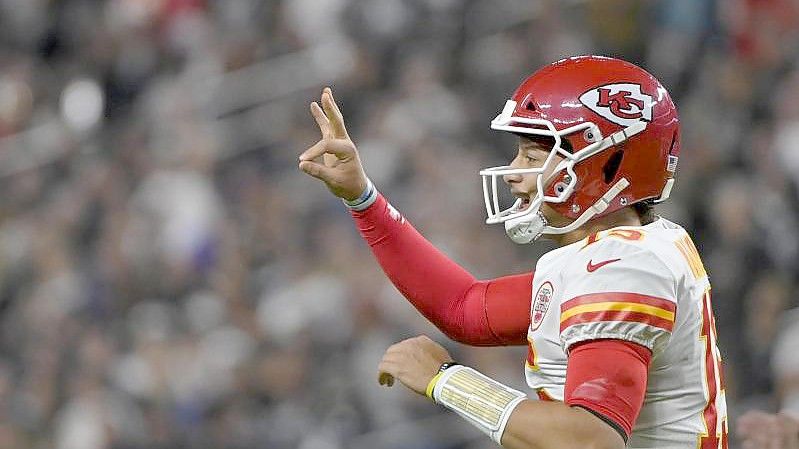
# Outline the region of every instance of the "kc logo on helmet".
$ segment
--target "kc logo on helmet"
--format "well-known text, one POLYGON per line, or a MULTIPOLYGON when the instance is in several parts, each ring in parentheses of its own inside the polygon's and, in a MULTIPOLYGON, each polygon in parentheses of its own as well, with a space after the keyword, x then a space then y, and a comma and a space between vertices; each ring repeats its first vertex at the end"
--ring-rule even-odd
POLYGON ((606 85, 592 89, 582 94, 579 98, 580 102, 599 115, 612 122, 626 127, 642 120, 650 122, 652 118, 653 98, 641 91, 641 86, 637 84, 624 83, 606 85))

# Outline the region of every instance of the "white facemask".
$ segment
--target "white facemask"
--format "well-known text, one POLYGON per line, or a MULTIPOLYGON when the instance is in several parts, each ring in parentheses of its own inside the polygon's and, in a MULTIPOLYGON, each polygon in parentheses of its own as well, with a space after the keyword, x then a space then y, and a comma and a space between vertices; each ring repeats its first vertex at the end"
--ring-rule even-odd
POLYGON ((596 215, 602 213, 630 182, 622 177, 598 200, 590 207, 583 211, 575 221, 563 227, 551 227, 540 209, 543 203, 564 203, 573 193, 578 180, 574 170, 575 164, 618 144, 646 129, 646 122, 638 122, 604 139, 595 123, 586 122, 558 131, 550 120, 532 119, 512 115, 517 103, 509 99, 502 111, 491 123, 491 129, 529 135, 550 137, 554 139, 554 145, 547 158, 541 167, 520 169, 507 166, 491 167, 478 172, 482 176, 485 205, 488 217, 486 224, 505 223, 506 233, 513 242, 521 244, 531 243, 543 235, 562 234, 576 230, 596 215), (521 211, 522 200, 518 200, 510 207, 500 208, 498 196, 498 182, 504 175, 532 175, 536 175, 537 194, 530 201, 529 206, 521 211), (582 131, 587 141, 593 142, 573 154, 561 148, 562 139, 566 136, 582 131), (563 172, 567 173, 563 180, 554 186, 555 195, 545 195, 546 180, 557 178, 563 172), (545 180, 542 175, 558 160, 560 155, 563 159, 555 165, 549 178, 545 180), (533 127, 517 126, 518 124, 534 126, 533 127))

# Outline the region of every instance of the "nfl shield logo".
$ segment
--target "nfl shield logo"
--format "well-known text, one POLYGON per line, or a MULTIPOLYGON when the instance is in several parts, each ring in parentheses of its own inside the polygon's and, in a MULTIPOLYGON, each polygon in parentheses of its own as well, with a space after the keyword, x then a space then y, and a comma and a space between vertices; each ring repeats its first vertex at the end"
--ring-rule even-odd
POLYGON ((552 285, 549 281, 545 281, 539 288, 534 297, 531 309, 531 329, 535 330, 539 328, 547 312, 552 299, 554 289, 552 285))

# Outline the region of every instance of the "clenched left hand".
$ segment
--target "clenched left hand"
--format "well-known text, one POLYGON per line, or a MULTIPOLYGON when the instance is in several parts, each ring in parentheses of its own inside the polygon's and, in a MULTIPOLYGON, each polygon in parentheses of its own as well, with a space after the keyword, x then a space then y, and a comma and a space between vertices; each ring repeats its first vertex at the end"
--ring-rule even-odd
POLYGON ((429 383, 436 374, 443 363, 453 361, 446 349, 426 336, 422 335, 402 341, 393 345, 387 349, 378 367, 380 384, 392 387, 396 379, 413 391, 424 396, 429 383))

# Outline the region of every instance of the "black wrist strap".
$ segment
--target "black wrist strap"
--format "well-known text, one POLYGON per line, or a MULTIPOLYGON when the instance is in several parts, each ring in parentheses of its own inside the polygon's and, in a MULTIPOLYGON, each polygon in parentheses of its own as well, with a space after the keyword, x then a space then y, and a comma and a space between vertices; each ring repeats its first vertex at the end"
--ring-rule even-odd
POLYGON ((448 361, 450 362, 443 362, 439 368, 438 372, 441 373, 445 371, 449 368, 453 366, 459 365, 461 364, 453 361, 448 361))

